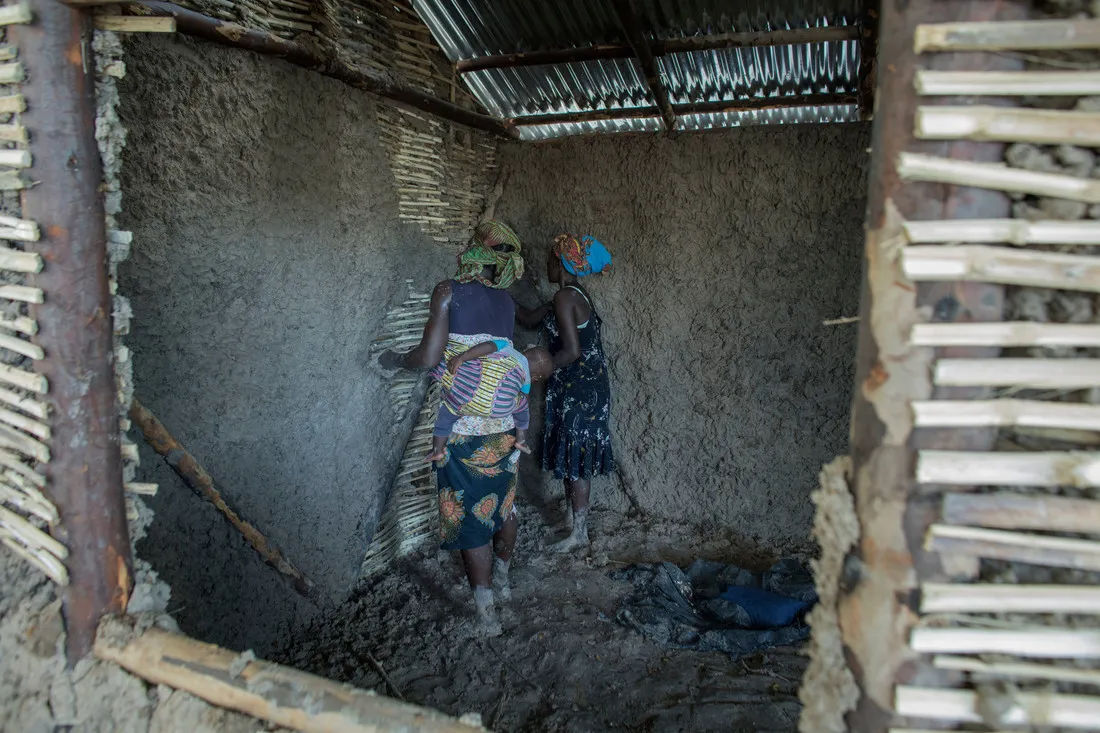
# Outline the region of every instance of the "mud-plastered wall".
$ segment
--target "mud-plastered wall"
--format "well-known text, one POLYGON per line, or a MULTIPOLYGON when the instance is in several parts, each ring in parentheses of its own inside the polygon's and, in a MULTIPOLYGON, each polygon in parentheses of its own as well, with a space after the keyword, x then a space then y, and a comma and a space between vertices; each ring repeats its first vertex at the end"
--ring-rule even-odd
MULTIPOLYGON (((384 380, 368 351, 388 309, 406 298, 406 277, 423 291, 447 274, 453 254, 401 219, 388 160, 379 138, 375 101, 334 81, 272 59, 179 38, 142 38, 127 43, 119 113, 130 137, 121 178, 127 204, 121 225, 135 233, 132 257, 121 269, 121 291, 132 299, 134 318, 128 343, 133 352, 135 393, 210 473, 221 493, 331 599, 352 586, 405 439, 392 417, 384 380)), ((143 442, 135 427, 133 436, 142 447, 141 480, 159 482, 155 521, 139 551, 174 589, 170 611, 188 634, 235 648, 251 647, 261 654, 282 631, 315 611, 275 570, 267 566, 210 504, 198 498, 143 442)))
MULTIPOLYGON (((810 498, 821 465, 846 450, 857 325, 823 326, 823 321, 858 313, 869 125, 807 126, 749 128, 667 138, 605 136, 534 145, 510 144, 501 147, 505 191, 495 210, 524 240, 534 281, 516 289, 528 306, 553 295, 545 281, 545 256, 554 235, 565 231, 596 236, 608 246, 614 258, 612 275, 584 278, 604 323, 613 389, 612 428, 617 457, 644 511, 664 517, 731 527, 766 551, 798 550, 807 545, 813 514, 810 498)), ((619 487, 607 480, 597 483, 597 501, 625 507, 619 487)), ((559 496, 562 490, 545 474, 526 473, 545 493, 559 496)))

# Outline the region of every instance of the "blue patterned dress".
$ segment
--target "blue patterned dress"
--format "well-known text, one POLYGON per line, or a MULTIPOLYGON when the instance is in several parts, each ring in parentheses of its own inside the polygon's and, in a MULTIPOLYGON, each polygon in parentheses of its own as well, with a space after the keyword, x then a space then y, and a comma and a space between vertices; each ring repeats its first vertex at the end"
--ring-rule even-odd
MULTIPOLYGON (((592 307, 588 322, 579 328, 580 356, 576 361, 554 372, 547 383, 542 452, 542 469, 553 472, 557 479, 579 480, 612 473, 615 469, 611 440, 610 425, 611 394, 607 362, 601 339, 602 321, 592 307)), ((555 314, 551 311, 542 324, 549 335, 549 349, 552 354, 559 352, 563 346, 555 314)), ((587 296, 578 288, 573 288, 589 302, 587 296)))

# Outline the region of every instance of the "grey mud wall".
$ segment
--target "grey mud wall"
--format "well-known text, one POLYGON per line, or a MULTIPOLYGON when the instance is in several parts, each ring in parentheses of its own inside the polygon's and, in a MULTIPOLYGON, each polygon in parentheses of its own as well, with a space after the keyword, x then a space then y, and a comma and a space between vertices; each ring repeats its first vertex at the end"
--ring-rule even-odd
MULTIPOLYGON (((421 292, 447 273, 452 255, 400 221, 388 161, 379 141, 374 102, 336 82, 271 59, 178 38, 137 38, 128 44, 120 114, 129 132, 123 172, 124 226, 134 232, 134 250, 121 275, 121 291, 132 299, 136 394, 210 472, 226 498, 331 597, 340 597, 352 584, 403 442, 389 414, 384 384, 367 351, 387 309, 405 298, 404 278, 414 278, 421 292)), ((287 628, 315 611, 271 568, 265 565, 211 505, 197 498, 143 442, 135 427, 132 437, 142 446, 142 479, 160 483, 154 524, 139 551, 174 589, 170 609, 186 633, 233 648, 265 651, 287 628)))
MULTIPOLYGON (((822 464, 846 451, 857 325, 823 326, 825 320, 858 313, 870 125, 801 126, 748 128, 668 138, 606 136, 503 146, 504 194, 495 210, 525 241, 533 279, 522 284, 520 298, 530 306, 553 295, 545 283, 545 256, 555 234, 565 231, 596 236, 614 255, 613 274, 584 280, 605 323, 605 340, 611 363, 613 399, 612 427, 617 456, 644 510, 661 517, 733 528, 747 544, 778 553, 807 547, 813 511, 809 498, 822 464)), ((624 508, 623 494, 606 479, 596 484, 596 502, 624 508)), ((547 476, 529 472, 547 497, 562 494, 547 476)))

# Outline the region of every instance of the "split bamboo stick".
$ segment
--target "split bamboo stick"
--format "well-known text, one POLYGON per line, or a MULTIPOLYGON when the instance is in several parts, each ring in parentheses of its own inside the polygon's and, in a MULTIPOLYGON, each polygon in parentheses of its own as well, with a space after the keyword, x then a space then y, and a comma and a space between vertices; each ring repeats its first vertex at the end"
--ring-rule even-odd
POLYGON ((920 95, 935 96, 1091 96, 1100 94, 1100 72, 1090 71, 1047 72, 1037 71, 1009 72, 981 72, 916 70, 915 79, 916 90, 920 95))
POLYGON ((1100 113, 985 106, 954 107, 950 106, 927 106, 918 108, 915 119, 915 137, 927 140, 964 140, 1006 142, 1026 142, 1038 144, 1066 144, 1091 147, 1100 146, 1100 113))
POLYGON ((0 542, 6 546, 17 555, 41 571, 54 582, 61 587, 67 586, 69 582, 67 571, 63 563, 51 554, 36 548, 30 548, 23 544, 17 536, 0 523, 0 542))
POLYGON ((1090 221, 1042 221, 1032 222, 1022 219, 995 219, 991 220, 950 220, 908 221, 903 224, 909 242, 916 244, 947 243, 964 243, 983 244, 1006 243, 1018 246, 1034 244, 1083 245, 1100 245, 1100 222, 1090 221))
POLYGON ((5 365, 0 364, 0 382, 4 382, 27 390, 35 393, 44 394, 48 391, 48 382, 44 376, 5 365))
POLYGON ((154 628, 139 633, 130 620, 110 617, 102 625, 93 650, 97 658, 116 664, 146 680, 183 690, 212 704, 234 710, 306 733, 378 733, 382 731, 404 731, 420 733, 474 733, 479 730, 432 710, 405 703, 283 666, 260 660, 250 661, 238 672, 238 653, 154 628))
POLYGON ((59 519, 56 508, 51 504, 42 501, 32 495, 11 486, 5 481, 0 480, 0 501, 23 512, 37 517, 46 523, 56 523, 59 519))
POLYGON ((15 124, 4 124, 0 126, 0 141, 5 141, 26 144, 29 140, 27 133, 26 128, 21 125, 15 124))
POLYGON ((1030 359, 998 358, 994 359, 941 359, 936 363, 934 371, 934 383, 938 386, 1010 386, 1041 389, 1083 389, 1100 385, 1100 359, 1030 359))
POLYGON ((0 170, 0 190, 12 191, 13 190, 21 190, 27 187, 27 183, 19 171, 6 171, 0 170))
POLYGON ((1008 492, 987 494, 948 494, 943 497, 942 518, 945 523, 1004 529, 1025 529, 1056 532, 1095 534, 1100 533, 1100 501, 1044 495, 1024 495, 1008 492))
POLYGON ((1100 325, 1023 322, 998 322, 994 323, 916 323, 911 330, 910 340, 913 345, 922 346, 1060 346, 1100 347, 1100 325))
POLYGON ((17 49, 11 46, 0 46, 0 62, 11 61, 17 58, 17 49))
POLYGON ((37 345, 22 339, 4 334, 0 334, 0 347, 4 348, 32 359, 39 360, 44 359, 44 352, 42 348, 37 345))
POLYGON ((1055 567, 1061 567, 1085 570, 1100 570, 1100 542, 1060 537, 940 524, 934 524, 929 529, 925 544, 927 550, 944 554, 961 554, 983 558, 1055 567))
POLYGON ((37 273, 41 271, 43 266, 43 261, 40 255, 36 253, 19 251, 4 247, 0 247, 0 269, 25 273, 37 273))
POLYGON ((18 62, 0 64, 0 84, 17 84, 25 80, 25 76, 23 66, 18 62))
POLYGON ((903 268, 907 276, 915 281, 970 281, 1095 292, 1100 292, 1100 258, 1084 255, 1011 249, 985 245, 942 246, 936 245, 914 245, 903 250, 903 268))
POLYGON ((921 613, 1066 613, 1095 615, 1100 614, 1100 588, 1088 586, 982 584, 923 583, 921 587, 921 613))
POLYGON ((176 18, 166 17, 132 16, 110 15, 94 15, 94 21, 95 29, 103 31, 145 33, 176 33, 176 18))
POLYGON ((46 478, 22 461, 20 456, 6 450, 0 449, 0 464, 23 477, 40 488, 44 488, 46 484, 46 478))
POLYGON ((40 234, 38 224, 32 221, 25 220, 9 216, 0 216, 0 239, 5 239, 23 241, 38 241, 40 234))
POLYGON ((1055 681, 1091 685, 1100 685, 1100 670, 1092 669, 1083 669, 1045 664, 1018 662, 986 662, 976 658, 945 655, 938 655, 933 658, 933 666, 939 669, 968 672, 994 677, 1022 678, 1055 681))
POLYGON ((36 501, 40 502, 44 506, 53 507, 53 503, 42 493, 41 488, 36 483, 29 480, 21 473, 13 470, 4 470, 0 476, 0 480, 30 496, 36 501))
POLYGON ((316 599, 320 597, 320 589, 289 561, 277 546, 253 525, 241 517, 224 499, 216 487, 212 478, 202 466, 148 409, 135 399, 131 404, 130 416, 149 444, 199 496, 213 504, 254 549, 264 561, 288 578, 295 590, 307 598, 316 599))
POLYGON ((26 106, 24 97, 19 93, 14 95, 0 96, 0 113, 19 113, 25 111, 26 106))
POLYGON ((155 483, 141 483, 136 482, 125 484, 124 489, 128 492, 136 495, 145 496, 155 496, 158 491, 159 485, 155 483))
POLYGON ((984 163, 965 160, 957 160, 921 154, 903 152, 898 155, 897 170, 903 180, 933 182, 1060 198, 1091 203, 1100 203, 1100 181, 1073 177, 1068 175, 1032 171, 1009 167, 1001 163, 984 163))
POLYGON ((32 547, 40 548, 60 559, 68 557, 68 549, 60 542, 22 517, 1 506, 0 507, 0 523, 26 544, 32 547))
POLYGON ((1008 452, 922 450, 917 452, 917 482, 929 484, 1011 486, 1019 485, 1052 487, 1067 486, 1083 488, 1100 486, 1100 453, 1086 452, 1008 452))
POLYGON ((28 150, 18 149, 0 149, 0 166, 5 166, 15 168, 29 168, 32 163, 32 158, 31 154, 28 150))
POLYGON ((40 304, 44 302, 43 292, 40 288, 18 285, 4 285, 0 287, 0 298, 30 303, 40 304))
POLYGON ((0 26, 5 26, 15 24, 23 24, 30 23, 33 17, 29 3, 24 0, 10 5, 0 6, 0 26))
POLYGON ((29 433, 43 440, 49 440, 51 437, 51 431, 49 427, 32 419, 5 409, 0 408, 0 421, 29 433))
POLYGON ((48 447, 43 443, 0 422, 0 445, 16 451, 28 457, 47 464, 50 460, 50 452, 48 447))
MULTIPOLYGON (((999 723, 1006 726, 1045 725, 1067 728, 1093 729, 1100 718, 1100 698, 1044 692, 1022 692, 1011 695, 1012 706, 1001 714, 999 723)), ((899 684, 895 694, 895 713, 906 717, 976 723, 984 723, 979 693, 972 690, 956 689, 923 688, 899 684)))
POLYGON ((0 401, 41 419, 45 419, 48 415, 48 409, 46 405, 28 397, 23 396, 4 388, 0 388, 0 401))
POLYGON ((917 54, 935 51, 981 51, 1081 49, 1091 49, 1100 48, 1100 20, 1056 19, 1000 22, 966 22, 917 25, 914 38, 914 49, 917 54))
POLYGON ((1031 627, 1014 629, 962 628, 943 628, 917 627, 911 634, 910 647, 918 653, 963 654, 1003 654, 1015 656, 1058 659, 1073 658, 1100 658, 1100 630, 1081 630, 1044 627, 1031 627))

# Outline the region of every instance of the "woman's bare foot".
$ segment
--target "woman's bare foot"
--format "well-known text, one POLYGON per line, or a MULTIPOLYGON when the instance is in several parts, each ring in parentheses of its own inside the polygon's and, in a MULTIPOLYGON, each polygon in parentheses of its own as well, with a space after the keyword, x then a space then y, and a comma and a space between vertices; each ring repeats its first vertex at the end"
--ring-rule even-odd
POLYGON ((473 592, 476 610, 475 624, 473 631, 476 636, 491 637, 499 636, 504 632, 496 613, 493 598, 493 592, 491 588, 475 587, 473 592))
POLYGON ((583 509, 572 512, 572 525, 570 535, 563 540, 556 543, 549 548, 551 552, 558 553, 568 553, 578 548, 587 547, 589 543, 587 528, 587 509, 583 509))
POLYGON ((512 597, 510 586, 509 571, 509 561, 504 561, 498 557, 494 557, 492 576, 493 588, 502 601, 509 602, 512 597))

